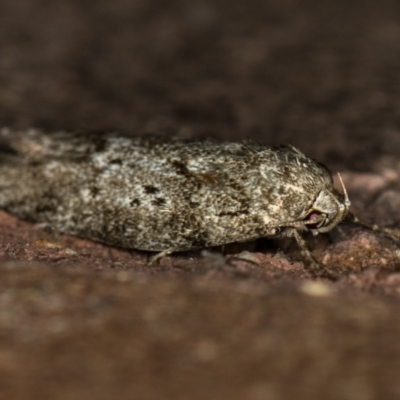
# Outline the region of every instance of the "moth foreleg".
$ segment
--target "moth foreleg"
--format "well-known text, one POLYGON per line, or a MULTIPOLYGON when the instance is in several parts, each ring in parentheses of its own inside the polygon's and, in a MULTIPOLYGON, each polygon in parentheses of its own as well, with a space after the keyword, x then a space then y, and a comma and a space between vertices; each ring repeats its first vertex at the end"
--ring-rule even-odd
POLYGON ((157 263, 164 257, 171 254, 176 250, 172 249, 168 249, 163 251, 162 251, 156 254, 150 258, 150 264, 153 265, 157 263))
POLYGON ((305 260, 309 262, 308 268, 310 272, 314 275, 319 277, 323 277, 331 279, 335 277, 325 269, 325 267, 318 262, 312 253, 307 243, 298 230, 294 230, 293 235, 298 245, 305 260))

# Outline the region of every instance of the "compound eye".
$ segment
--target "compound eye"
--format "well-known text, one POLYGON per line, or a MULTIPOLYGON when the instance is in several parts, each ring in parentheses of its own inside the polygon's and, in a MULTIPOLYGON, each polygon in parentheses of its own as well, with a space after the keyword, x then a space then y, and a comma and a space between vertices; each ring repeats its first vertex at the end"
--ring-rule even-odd
POLYGON ((305 223, 309 229, 314 229, 319 228, 325 224, 326 220, 326 214, 316 210, 312 210, 306 217, 305 220, 304 218, 305 223))
POLYGON ((321 214, 320 212, 314 210, 306 217, 306 221, 307 220, 311 221, 319 218, 321 214))

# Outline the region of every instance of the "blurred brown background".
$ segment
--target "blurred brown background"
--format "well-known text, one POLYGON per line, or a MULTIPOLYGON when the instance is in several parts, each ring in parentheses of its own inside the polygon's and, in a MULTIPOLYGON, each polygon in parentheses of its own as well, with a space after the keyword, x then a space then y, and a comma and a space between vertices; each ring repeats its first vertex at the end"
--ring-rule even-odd
MULTIPOLYGON (((158 265, 149 267, 147 254, 108 247, 72 237, 59 237, 0 212, 0 399, 46 399, 79 400, 116 399, 347 400, 400 399, 400 251, 397 243, 359 228, 339 227, 330 233, 310 240, 315 256, 338 277, 335 282, 312 280, 295 249, 264 241, 260 248, 235 256, 184 254, 167 257, 158 265)), ((248 138, 267 144, 293 144, 312 157, 342 172, 356 212, 386 225, 399 227, 400 191, 400 4, 398 0, 365 1, 339 0, 170 0, 165 2, 152 0, 0 0, 0 125, 13 128, 78 129, 118 129, 139 133, 179 134, 188 137, 213 136, 230 140, 248 138)))
POLYGON ((360 169, 367 169, 372 157, 384 153, 398 154, 400 148, 399 130, 400 108, 400 3, 394 0, 370 1, 312 1, 278 0, 274 1, 176 0, 165 2, 150 0, 70 0, 56 1, 24 0, 12 1, 2 0, 0 6, 0 125, 23 128, 33 126, 51 129, 114 128, 139 132, 177 132, 186 136, 216 136, 232 139, 248 137, 266 143, 291 143, 335 168, 345 166, 360 169))

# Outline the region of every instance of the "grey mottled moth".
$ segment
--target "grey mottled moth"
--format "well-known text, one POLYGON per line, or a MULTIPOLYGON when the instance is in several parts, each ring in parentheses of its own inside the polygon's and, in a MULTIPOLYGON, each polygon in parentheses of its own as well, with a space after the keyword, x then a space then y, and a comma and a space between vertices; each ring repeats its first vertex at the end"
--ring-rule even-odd
POLYGON ((361 221, 349 212, 350 202, 343 184, 341 193, 334 188, 331 172, 324 166, 312 160, 292 146, 272 148, 250 143, 234 143, 211 140, 188 140, 148 136, 136 137, 113 132, 101 133, 58 132, 48 135, 39 130, 16 131, 5 129, 0 131, 0 207, 23 219, 47 224, 56 230, 122 247, 158 252, 157 258, 176 252, 222 245, 233 242, 251 241, 263 237, 294 237, 314 272, 324 274, 309 249, 301 233, 307 231, 316 234, 329 231, 345 219, 399 238, 398 232, 361 221))

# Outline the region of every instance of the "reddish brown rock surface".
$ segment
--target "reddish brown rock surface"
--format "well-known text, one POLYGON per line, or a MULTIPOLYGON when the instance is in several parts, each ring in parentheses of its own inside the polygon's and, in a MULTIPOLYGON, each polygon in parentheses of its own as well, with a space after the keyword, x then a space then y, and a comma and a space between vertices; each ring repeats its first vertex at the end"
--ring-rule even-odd
MULTIPOLYGON (((149 254, 113 248, 76 238, 60 236, 0 212, 0 398, 11 399, 239 399, 259 400, 316 399, 396 399, 400 397, 400 243, 357 227, 343 225, 326 235, 308 239, 315 254, 338 279, 334 281, 312 279, 305 269, 298 251, 290 242, 265 241, 227 248, 225 258, 217 253, 184 253, 164 258, 159 265, 149 266, 149 254)), ((397 2, 293 1, 170 1, 164 5, 156 1, 67 1, 49 3, 36 0, 0 3, 0 126, 19 127, 119 129, 168 133, 177 131, 184 136, 214 136, 227 139, 250 138, 267 144, 291 143, 343 175, 356 214, 387 226, 400 227, 400 112, 400 8, 397 2)))

